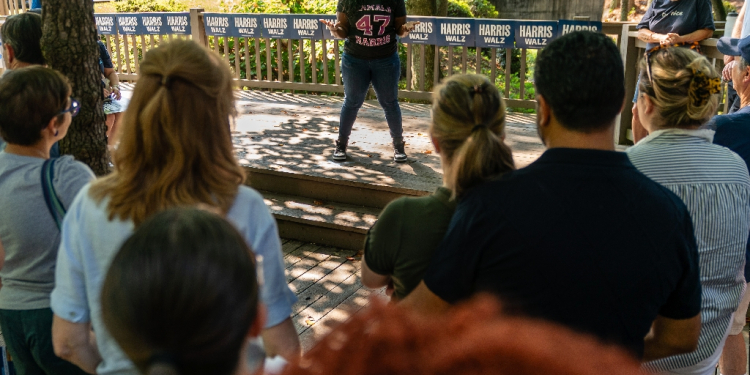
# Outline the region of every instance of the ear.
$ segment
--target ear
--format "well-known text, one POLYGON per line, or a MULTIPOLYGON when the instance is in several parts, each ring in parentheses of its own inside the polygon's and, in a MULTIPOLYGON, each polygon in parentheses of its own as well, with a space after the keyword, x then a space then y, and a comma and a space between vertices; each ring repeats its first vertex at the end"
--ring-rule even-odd
POLYGON ((11 45, 4 42, 3 46, 5 50, 5 55, 6 53, 8 63, 10 64, 14 62, 15 60, 15 53, 11 45))
POLYGON ((551 121, 551 116, 552 114, 551 109, 545 99, 540 95, 536 95, 537 105, 537 125, 540 127, 546 127, 550 125, 551 121))
POLYGON ((744 72, 743 73, 742 81, 747 84, 748 83, 750 82, 750 66, 749 66, 747 67, 746 67, 744 72))
POLYGON ((254 338, 259 336, 264 327, 266 321, 267 311, 265 305, 259 302, 256 315, 254 322, 253 322, 247 335, 248 338, 254 338))
POLYGON ((652 114, 654 112, 655 108, 654 104, 650 97, 649 96, 645 94, 641 94, 641 96, 640 100, 643 100, 644 109, 644 113, 648 114, 652 114))
POLYGON ((436 153, 438 153, 438 155, 441 151, 438 140, 434 137, 435 136, 430 135, 430 138, 436 153))
POLYGON ((59 122, 58 117, 60 117, 56 115, 50 120, 48 124, 43 130, 46 130, 50 132, 50 135, 54 137, 59 130, 59 122))

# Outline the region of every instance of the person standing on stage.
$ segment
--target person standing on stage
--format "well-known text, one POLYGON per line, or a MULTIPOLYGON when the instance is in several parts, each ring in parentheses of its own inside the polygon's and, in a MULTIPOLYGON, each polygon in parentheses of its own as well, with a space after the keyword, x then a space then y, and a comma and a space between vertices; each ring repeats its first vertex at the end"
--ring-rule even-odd
POLYGON ((393 141, 395 162, 405 162, 407 158, 404 148, 403 132, 401 111, 398 101, 398 84, 401 70, 396 36, 405 37, 418 22, 406 22, 406 12, 404 0, 339 0, 337 7, 337 22, 321 20, 336 38, 346 39, 345 52, 342 59, 342 72, 345 95, 340 117, 339 135, 333 155, 333 161, 345 161, 347 157, 346 151, 350 134, 358 112, 364 101, 371 83, 380 104, 383 108, 393 141))

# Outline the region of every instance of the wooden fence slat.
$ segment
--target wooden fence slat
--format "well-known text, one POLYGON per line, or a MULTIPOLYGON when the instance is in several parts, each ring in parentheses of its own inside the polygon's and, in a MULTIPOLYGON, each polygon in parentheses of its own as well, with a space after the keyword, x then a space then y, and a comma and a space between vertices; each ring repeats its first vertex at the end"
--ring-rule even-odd
POLYGON ((288 58, 288 66, 289 82, 294 82, 295 78, 294 68, 293 47, 293 42, 292 38, 287 40, 288 58))
POLYGON ((131 39, 133 51, 134 73, 137 74, 139 73, 140 55, 137 45, 137 39, 135 35, 131 35, 131 39))
POLYGON ((168 40, 171 41, 173 40, 174 36, 173 34, 168 34, 168 40))
POLYGON ((226 64, 230 66, 230 70, 232 65, 231 62, 230 55, 229 51, 230 37, 224 37, 223 50, 224 60, 226 64))
POLYGON ((433 87, 437 85, 439 83, 440 67, 440 47, 435 45, 434 50, 435 48, 434 59, 434 69, 433 73, 434 77, 433 83, 433 87))
MULTIPOLYGON (((123 67, 122 54, 120 48, 120 44, 119 33, 116 32, 114 35, 115 50, 114 52, 116 56, 117 63, 116 68, 118 73, 122 73, 123 71, 123 67)), ((112 53, 111 49, 109 53, 112 53)))
POLYGON ((449 46, 447 47, 448 53, 448 68, 447 77, 449 77, 453 75, 453 55, 454 53, 453 48, 455 47, 449 46))
POLYGON ((520 79, 520 93, 519 98, 520 100, 524 100, 525 94, 525 84, 526 62, 526 54, 527 50, 522 48, 521 53, 521 65, 519 77, 520 79))
POLYGON ((130 74, 134 72, 131 70, 130 59, 130 50, 128 42, 128 38, 127 35, 123 35, 124 53, 124 57, 126 68, 126 74, 130 74))
POLYGON ((150 45, 149 50, 156 48, 158 45, 155 37, 153 36, 155 35, 150 35, 150 45))
POLYGON ((491 48, 491 60, 490 64, 491 74, 490 72, 491 82, 496 85, 497 73, 497 48, 491 48))
POLYGON ((412 72, 413 44, 409 43, 406 47, 406 53, 407 51, 406 60, 406 89, 411 91, 412 87, 412 72))
MULTIPOLYGON (((421 43, 420 48, 420 66, 419 70, 421 77, 419 81, 419 91, 425 91, 425 82, 427 78, 426 76, 425 61, 426 57, 425 50, 425 45, 421 43)), ((437 48, 436 51, 437 53, 437 48)))
POLYGON ((476 47, 476 74, 481 74, 481 66, 482 62, 481 49, 480 47, 476 47))
POLYGON ((235 70, 235 75, 237 79, 241 79, 241 45, 240 38, 238 37, 234 37, 234 48, 235 70))
MULTIPOLYGON (((140 35, 141 48, 141 52, 140 56, 141 60, 145 55, 147 51, 146 46, 145 37, 144 35, 140 35)), ((139 63, 140 65, 140 60, 139 63)), ((135 46, 135 43, 134 44, 135 46)))
POLYGON ((282 48, 281 39, 276 39, 277 62, 277 68, 278 72, 277 74, 277 78, 279 82, 283 82, 284 80, 283 66, 282 57, 282 48))
POLYGON ((323 65, 323 76, 324 84, 328 84, 330 83, 329 79, 328 64, 328 57, 327 40, 322 38, 321 43, 323 55, 322 57, 323 65))
POLYGON ((250 38, 245 38, 245 75, 246 79, 251 79, 252 73, 252 67, 251 63, 252 61, 250 57, 250 53, 249 51, 251 46, 250 43, 250 38))
POLYGON ((311 49, 311 58, 312 82, 313 84, 317 84, 317 71, 318 73, 317 66, 317 60, 315 44, 316 44, 314 39, 312 39, 311 41, 310 39, 311 49))
POLYGON ((464 46, 462 48, 462 74, 466 74, 467 70, 468 60, 468 47, 464 46))
POLYGON ((117 71, 119 72, 118 66, 116 62, 115 63, 116 58, 111 44, 109 35, 102 35, 103 39, 104 37, 105 46, 110 55, 110 57, 113 63, 113 68, 117 71))
POLYGON ((306 65, 304 48, 304 44, 303 40, 299 40, 299 59, 300 63, 299 63, 301 75, 300 73, 301 80, 301 83, 306 83, 306 65))
POLYGON ((512 49, 508 48, 506 51, 505 77, 505 97, 509 99, 510 97, 510 89, 511 73, 512 53, 512 49))
POLYGON ((256 72, 256 80, 262 80, 262 76, 260 58, 260 47, 259 38, 255 36, 254 41, 255 50, 256 72))
POLYGON ((268 38, 266 38, 266 68, 267 76, 266 80, 271 81, 273 81, 272 73, 271 52, 271 47, 270 47, 272 39, 268 38))
POLYGON ((334 51, 335 61, 334 65, 335 69, 335 79, 336 85, 341 85, 340 63, 340 50, 339 52, 340 45, 338 40, 334 40, 334 51))

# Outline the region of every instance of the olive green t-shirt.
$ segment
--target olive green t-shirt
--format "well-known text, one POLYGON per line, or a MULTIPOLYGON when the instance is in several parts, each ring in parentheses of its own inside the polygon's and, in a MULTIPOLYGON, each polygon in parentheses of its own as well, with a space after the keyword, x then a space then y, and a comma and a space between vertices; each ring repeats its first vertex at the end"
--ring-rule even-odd
POLYGON ((405 197, 397 199, 387 205, 372 228, 368 232, 365 242, 365 261, 369 269, 380 275, 391 275, 394 286, 394 299, 403 299, 419 284, 435 250, 445 235, 456 206, 455 201, 450 200, 451 190, 441 186, 432 195, 421 197, 405 197))

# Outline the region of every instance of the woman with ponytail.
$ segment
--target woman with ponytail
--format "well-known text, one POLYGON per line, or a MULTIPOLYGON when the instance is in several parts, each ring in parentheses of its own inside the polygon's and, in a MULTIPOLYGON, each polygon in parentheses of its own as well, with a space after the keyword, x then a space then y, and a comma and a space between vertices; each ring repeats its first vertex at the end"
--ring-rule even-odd
POLYGON ((260 291, 260 297, 269 314, 262 333, 268 356, 280 355, 289 360, 296 358, 300 352, 297 334, 290 317, 292 304, 297 300, 286 281, 279 237, 276 225, 260 194, 243 184, 245 176, 234 155, 230 129, 235 113, 232 79, 228 67, 220 58, 195 42, 176 40, 149 51, 140 65, 140 75, 120 131, 120 145, 113 155, 115 166, 113 173, 84 187, 71 206, 63 222, 55 285, 51 298, 54 313, 53 336, 56 352, 85 369, 95 368, 98 374, 136 374, 136 370, 114 341, 102 321, 100 299, 103 278, 117 250, 139 225, 154 214, 169 208, 185 206, 207 207, 225 217, 236 227, 250 247, 263 258, 264 283, 260 291), (96 350, 91 350, 88 338, 91 325, 96 335, 96 350))
MULTIPOLYGON (((653 372, 688 374, 713 374, 731 325, 733 312, 737 307, 745 285, 743 268, 750 224, 750 177, 742 159, 730 150, 712 143, 714 132, 700 128, 715 114, 718 105, 720 89, 720 76, 706 58, 687 48, 663 48, 648 53, 640 64, 641 71, 637 107, 638 115, 649 135, 627 151, 629 158, 637 169, 681 198, 689 210, 698 247, 700 279, 702 287, 701 312, 701 327, 698 347, 695 351, 646 363, 646 367, 653 372)), ((630 233, 646 237, 649 233, 630 233)))
POLYGON ((366 238, 362 276, 363 285, 372 288, 387 286, 393 289, 393 300, 403 299, 418 285, 430 261, 433 252, 445 234, 456 206, 456 199, 476 185, 515 169, 510 148, 504 143, 505 119, 505 105, 497 89, 483 75, 453 75, 434 91, 430 134, 435 151, 440 155, 443 169, 443 186, 439 187, 433 195, 416 198, 400 198, 390 203, 383 211, 366 238))

